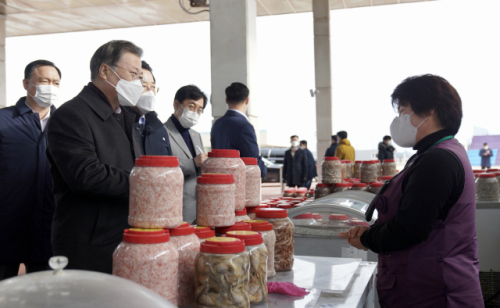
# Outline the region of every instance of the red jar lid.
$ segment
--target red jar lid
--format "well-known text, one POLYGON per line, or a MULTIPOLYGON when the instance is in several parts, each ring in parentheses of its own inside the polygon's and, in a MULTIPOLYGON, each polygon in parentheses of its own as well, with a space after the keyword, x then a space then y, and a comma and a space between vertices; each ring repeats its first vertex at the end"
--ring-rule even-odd
POLYGON ((222 254, 231 254, 240 253, 245 251, 245 245, 243 241, 236 238, 230 237, 214 237, 206 239, 205 243, 201 243, 200 247, 200 251, 205 253, 222 254))
POLYGON ((237 150, 217 149, 216 150, 212 150, 212 151, 208 153, 208 157, 225 158, 240 158, 240 154, 238 150, 237 150))
POLYGON ((246 165, 258 165, 258 162, 256 158, 250 157, 243 157, 241 158, 245 164, 246 165))
POLYGON ((370 160, 366 160, 368 161, 362 161, 362 164, 376 164, 376 161, 370 160))
POLYGON ((206 173, 201 175, 201 176, 197 178, 197 183, 202 184, 231 184, 235 182, 233 174, 222 174, 210 173, 206 173))
POLYGON ((290 201, 294 199, 293 197, 284 197, 280 200, 286 201, 290 201))
POLYGON ((164 243, 170 241, 170 236, 168 230, 160 229, 152 229, 134 228, 124 229, 123 241, 125 242, 137 244, 149 244, 164 243))
POLYGON ((181 225, 180 227, 169 229, 170 235, 173 236, 180 236, 193 234, 195 233, 194 228, 195 230, 194 226, 188 225, 190 226, 181 225))
POLYGON ((395 160, 393 159, 385 159, 383 160, 384 164, 386 162, 395 162, 395 160))
POLYGON ((335 185, 334 183, 334 187, 344 187, 342 188, 349 187, 350 187, 354 184, 348 183, 336 183, 335 185))
POLYGON ((381 161, 379 160, 373 160, 377 163, 381 163, 381 161))
POLYGON ((251 225, 265 225, 269 224, 269 222, 265 220, 246 220, 242 222, 249 223, 251 225))
POLYGON ((320 183, 315 186, 317 187, 332 187, 332 184, 322 183, 320 183))
POLYGON ((311 213, 303 213, 305 214, 301 214, 297 216, 293 217, 293 219, 314 219, 313 214, 311 213))
POLYGON ((359 160, 356 160, 355 162, 356 164, 360 164, 364 161, 359 160))
POLYGON ((263 218, 284 218, 288 217, 287 211, 283 209, 273 208, 269 208, 267 209, 261 209, 257 211, 256 216, 256 217, 263 218))
POLYGON ((283 191, 286 193, 295 193, 296 189, 294 188, 287 188, 283 191))
POLYGON ((178 167, 179 165, 179 161, 177 157, 171 156, 163 156, 147 155, 143 155, 139 157, 141 158, 136 159, 135 162, 135 166, 152 167, 178 167))
POLYGON ((481 173, 483 174, 478 174, 478 178, 494 178, 497 176, 493 173, 481 173))
POLYGON ((305 193, 303 194, 307 193, 308 190, 306 189, 308 188, 302 187, 299 188, 295 191, 298 193, 305 193))
POLYGON ((366 183, 354 183, 353 182, 352 187, 356 187, 360 188, 367 187, 366 183))
POLYGON ((313 213, 313 218, 317 220, 319 219, 323 219, 322 218, 321 214, 313 213))
POLYGON ((291 204, 287 203, 281 203, 283 204, 278 204, 278 208, 286 209, 290 209, 292 206, 291 204))
POLYGON ((245 208, 241 210, 236 210, 235 212, 235 216, 242 216, 247 215, 247 209, 245 208))
POLYGON ((216 227, 215 230, 217 234, 225 234, 229 231, 241 231, 239 230, 246 231, 251 231, 251 227, 250 224, 242 222, 236 222, 234 225, 225 227, 216 227))
POLYGON ((226 236, 229 237, 237 238, 244 241, 246 247, 247 246, 252 246, 259 245, 263 243, 263 238, 261 234, 257 232, 253 231, 230 231, 226 233, 226 236))
POLYGON ((338 157, 325 157, 325 159, 324 157, 325 161, 332 161, 339 160, 338 157))
POLYGON ((275 208, 276 208, 278 204, 277 202, 271 202, 267 204, 270 206, 268 207, 275 208))
POLYGON ((491 168, 493 169, 487 169, 487 172, 500 172, 500 169, 495 169, 491 168))
POLYGON ((474 173, 474 177, 477 178, 478 178, 479 174, 478 173, 474 173))
POLYGON ((300 197, 296 198, 294 198, 293 197, 292 202, 298 201, 301 202, 305 200, 306 199, 308 198, 306 197, 300 197))
POLYGON ((215 237, 215 231, 211 229, 208 227, 203 227, 197 226, 194 230, 199 239, 204 239, 208 238, 215 237))
POLYGON ((382 187, 384 184, 385 183, 379 182, 374 182, 369 185, 372 187, 382 187))
POLYGON ((252 230, 253 231, 259 232, 262 231, 269 231, 273 230, 273 225, 268 223, 269 224, 251 224, 252 230))
POLYGON ((349 224, 355 226, 364 226, 368 227, 370 226, 367 222, 361 221, 363 220, 353 218, 353 220, 352 218, 349 224))
POLYGON ((254 213, 255 213, 260 209, 264 208, 268 208, 271 206, 268 204, 262 204, 256 207, 249 207, 245 208, 247 209, 247 214, 254 213))
POLYGON ((382 176, 381 179, 384 180, 389 180, 393 178, 393 176, 382 176))
POLYGON ((332 214, 329 216, 329 220, 336 220, 343 221, 348 220, 348 215, 342 214, 332 214))
POLYGON ((484 170, 473 170, 473 173, 484 173, 484 170))

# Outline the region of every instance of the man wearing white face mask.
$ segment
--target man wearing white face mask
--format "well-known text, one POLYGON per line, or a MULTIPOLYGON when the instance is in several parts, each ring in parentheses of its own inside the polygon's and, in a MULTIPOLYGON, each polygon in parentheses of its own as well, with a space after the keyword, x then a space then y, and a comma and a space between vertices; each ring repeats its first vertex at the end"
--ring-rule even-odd
POLYGON ((56 110, 53 104, 57 102, 61 76, 61 72, 52 62, 44 60, 37 60, 27 65, 24 72, 23 86, 27 93, 26 97, 20 98, 16 105, 0 109, 0 235, 0 280, 9 278, 17 275, 21 263, 25 264, 28 273, 46 270, 48 260, 52 255, 52 248, 50 243, 52 218, 55 206, 54 198, 52 192, 52 179, 46 154, 47 142, 47 126, 52 113, 56 110))
POLYGON ((91 80, 76 97, 65 103, 51 117, 51 122, 48 128, 48 154, 51 164, 51 171, 54 181, 54 194, 56 205, 52 230, 52 243, 54 254, 67 256, 69 260, 68 268, 96 271, 107 273, 112 273, 112 255, 123 236, 123 230, 129 227, 128 222, 129 177, 135 158, 140 157, 140 148, 134 135, 133 130, 135 115, 126 110, 125 106, 135 106, 143 91, 141 61, 142 49, 127 41, 110 41, 97 49, 90 62, 91 80))
POLYGON ((395 149, 392 145, 392 140, 391 136, 388 136, 388 135, 383 137, 383 141, 378 144, 378 151, 377 158, 382 162, 386 159, 394 159, 394 154, 395 149))
POLYGON ((201 173, 201 164, 207 159, 207 155, 204 150, 200 133, 190 128, 197 124, 207 104, 207 97, 199 88, 193 85, 189 85, 180 88, 175 94, 174 103, 174 113, 165 124, 170 137, 173 156, 178 157, 181 170, 183 171, 184 177, 183 204, 183 215, 184 221, 191 222, 196 219, 196 184, 197 178, 201 173))
POLYGON ((142 61, 143 77, 143 92, 135 107, 124 107, 136 115, 134 126, 134 132, 140 147, 142 155, 165 155, 172 156, 172 151, 170 145, 168 132, 163 124, 159 119, 155 111, 156 101, 156 95, 157 91, 156 82, 152 69, 147 62, 142 61))
POLYGON ((290 187, 305 187, 307 184, 307 178, 309 173, 308 168, 308 161, 306 152, 299 147, 299 136, 293 135, 290 140, 291 144, 291 148, 285 152, 284 159, 283 173, 283 177, 286 182, 286 185, 290 187))

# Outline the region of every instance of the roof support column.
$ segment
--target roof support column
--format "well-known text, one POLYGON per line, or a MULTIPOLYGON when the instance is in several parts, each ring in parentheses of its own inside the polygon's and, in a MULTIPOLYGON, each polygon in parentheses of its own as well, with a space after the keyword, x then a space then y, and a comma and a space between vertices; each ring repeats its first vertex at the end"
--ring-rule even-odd
POLYGON ((256 46, 256 26, 257 8, 255 0, 211 0, 210 6, 211 63, 211 70, 212 92, 211 100, 212 106, 212 115, 215 121, 226 113, 227 107, 225 100, 225 88, 234 82, 240 82, 246 85, 250 90, 250 102, 248 106, 247 114, 256 132, 257 139, 259 140, 258 107, 257 91, 254 83, 257 53, 256 46))
MULTIPOLYGON (((330 13, 329 0, 313 0, 314 36, 315 81, 316 90, 316 119, 317 141, 317 165, 320 166, 324 158, 324 155, 331 142, 331 137, 333 129, 332 112, 332 92, 331 69, 330 21, 330 13)), ((321 181, 321 173, 318 169, 318 180, 321 181)))
POLYGON ((0 15, 0 108, 6 107, 6 52, 5 48, 6 42, 5 44, 6 38, 6 20, 5 15, 0 15))

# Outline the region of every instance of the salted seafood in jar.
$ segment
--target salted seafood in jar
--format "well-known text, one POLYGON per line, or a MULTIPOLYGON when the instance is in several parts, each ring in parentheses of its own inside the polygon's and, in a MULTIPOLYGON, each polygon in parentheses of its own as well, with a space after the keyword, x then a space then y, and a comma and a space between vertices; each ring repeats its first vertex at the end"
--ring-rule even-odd
POLYGON ((232 174, 202 174, 202 176, 197 178, 197 224, 204 226, 216 227, 223 226, 229 226, 235 223, 235 189, 234 178, 232 174))
POLYGON ((245 198, 245 207, 255 207, 259 205, 261 200, 261 171, 256 158, 251 158, 245 157, 241 160, 245 163, 246 171, 246 175, 245 198))

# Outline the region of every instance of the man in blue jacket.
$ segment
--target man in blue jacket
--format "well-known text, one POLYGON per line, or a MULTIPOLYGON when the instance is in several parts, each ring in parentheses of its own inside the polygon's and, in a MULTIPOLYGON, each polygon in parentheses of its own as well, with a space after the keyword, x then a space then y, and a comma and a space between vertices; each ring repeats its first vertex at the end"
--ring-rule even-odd
POLYGON ((21 263, 25 264, 28 273, 45 270, 48 266, 48 260, 52 256, 51 235, 51 226, 55 205, 52 189, 52 181, 49 162, 46 155, 47 141, 47 125, 51 116, 55 110, 53 104, 57 101, 61 76, 61 72, 52 62, 44 60, 37 60, 27 65, 25 69, 23 84, 28 96, 20 98, 15 105, 0 110, 0 255, 0 280, 9 278, 17 275, 21 263))
POLYGON ((318 176, 317 172, 316 165, 313 155, 310 150, 308 150, 307 146, 307 142, 306 140, 302 140, 301 142, 300 140, 300 145, 301 149, 305 151, 307 159, 308 171, 307 182, 306 180, 305 187, 309 188, 310 189, 312 183, 312 179, 318 176))
POLYGON ((228 105, 228 110, 225 115, 217 120, 213 125, 211 133, 211 141, 212 149, 229 149, 240 150, 240 157, 252 157, 257 158, 261 173, 263 178, 267 173, 267 169, 260 156, 260 153, 254 128, 250 123, 246 113, 249 100, 249 90, 243 83, 235 82, 225 89, 226 97, 226 102, 228 105))
POLYGON ((338 140, 336 135, 332 135, 334 136, 331 136, 331 145, 327 150, 325 154, 325 157, 333 157, 335 156, 335 152, 338 146, 337 140, 338 142, 338 140))

